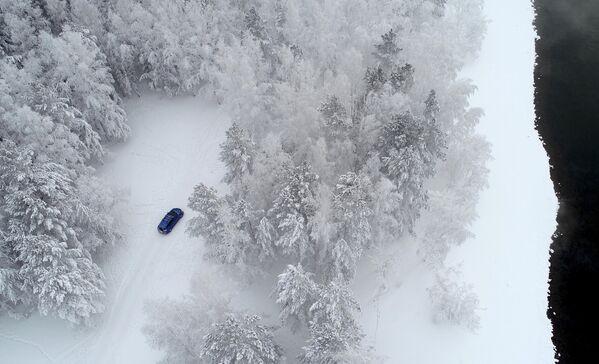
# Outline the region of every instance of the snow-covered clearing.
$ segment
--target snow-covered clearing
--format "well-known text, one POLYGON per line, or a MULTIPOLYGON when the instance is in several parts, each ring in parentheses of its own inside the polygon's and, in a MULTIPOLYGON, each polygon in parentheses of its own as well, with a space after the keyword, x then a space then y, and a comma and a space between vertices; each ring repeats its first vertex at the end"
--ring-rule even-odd
POLYGON ((161 98, 157 96, 145 96, 127 101, 126 107, 132 132, 128 141, 111 149, 112 155, 99 171, 110 183, 126 191, 126 200, 117 212, 122 217, 126 246, 117 250, 117 254, 105 269, 108 285, 107 311, 100 326, 90 331, 81 332, 68 328, 63 322, 36 316, 24 321, 15 321, 4 317, 0 323, 0 363, 7 363, 149 363, 157 361, 161 355, 147 344, 140 329, 144 321, 143 305, 145 300, 165 296, 178 297, 187 291, 190 278, 201 255, 201 243, 196 239, 190 239, 184 230, 189 215, 184 217, 170 235, 162 236, 156 230, 156 226, 165 213, 172 207, 180 207, 186 210, 187 199, 196 183, 201 180, 213 186, 218 184, 223 172, 218 158, 219 144, 228 125, 227 118, 213 106, 196 98, 161 98))
POLYGON ((432 277, 420 271, 414 271, 394 288, 379 303, 363 301, 363 321, 370 339, 378 352, 395 362, 420 363, 553 363, 550 322, 546 316, 549 245, 554 231, 557 202, 549 174, 548 160, 534 127, 533 82, 534 49, 533 8, 529 2, 513 0, 507 1, 491 0, 486 2, 485 13, 490 21, 480 58, 465 69, 463 76, 472 78, 479 91, 470 99, 472 104, 485 110, 479 129, 492 144, 493 160, 489 162, 489 188, 483 192, 478 208, 479 218, 472 229, 476 236, 454 251, 448 259, 448 265, 461 264, 462 279, 473 284, 481 305, 481 327, 475 335, 462 328, 435 326, 431 321, 426 289, 432 282, 432 277))

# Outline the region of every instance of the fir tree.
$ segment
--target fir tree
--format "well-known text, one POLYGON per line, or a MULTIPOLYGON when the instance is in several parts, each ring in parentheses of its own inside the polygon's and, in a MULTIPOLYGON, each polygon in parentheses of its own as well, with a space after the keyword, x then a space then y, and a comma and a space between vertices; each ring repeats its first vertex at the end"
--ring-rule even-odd
POLYGON ((376 50, 374 53, 375 57, 380 61, 382 67, 389 71, 392 64, 394 64, 397 56, 402 49, 398 47, 397 42, 397 34, 392 28, 389 31, 381 36, 381 43, 375 45, 376 50))
POLYGON ((321 104, 319 111, 323 119, 325 128, 327 135, 331 138, 343 137, 347 134, 351 127, 351 121, 348 117, 347 112, 336 95, 327 96, 327 100, 321 104))
POLYGON ((406 93, 413 87, 414 81, 414 67, 410 64, 406 64, 403 66, 394 66, 390 74, 389 79, 391 85, 396 92, 406 93))
POLYGON ((361 336, 359 326, 354 317, 354 313, 359 312, 360 308, 346 284, 334 281, 332 281, 319 291, 317 299, 310 309, 310 312, 313 316, 313 323, 320 324, 329 324, 334 328, 352 333, 357 341, 361 336))
POLYGON ((379 92, 387 81, 386 75, 381 66, 373 68, 368 68, 365 75, 366 89, 366 93, 373 92, 379 92))
POLYGON ((235 122, 226 132, 226 140, 220 146, 220 158, 225 164, 227 171, 223 179, 225 183, 240 183, 243 178, 247 173, 251 173, 251 168, 255 152, 255 146, 245 131, 239 127, 235 122))
POLYGON ((73 204, 71 198, 75 196, 74 185, 64 168, 54 163, 41 163, 36 161, 33 153, 17 148, 12 142, 3 142, 0 148, 0 196, 3 200, 0 215, 4 217, 2 228, 6 246, 3 250, 12 270, 11 277, 22 282, 22 289, 31 304, 35 305, 42 315, 55 315, 74 323, 89 323, 92 316, 103 311, 104 307, 102 303, 104 285, 103 276, 97 265, 93 263, 89 254, 83 247, 69 217, 73 204), (18 266, 18 276, 14 271, 18 266))
POLYGON ((289 265, 284 273, 279 274, 276 290, 275 289, 276 302, 282 306, 279 316, 282 323, 290 325, 293 331, 297 330, 302 325, 307 325, 311 318, 310 309, 318 293, 318 287, 312 278, 313 274, 305 271, 299 263, 297 266, 289 265))
POLYGON ((367 176, 350 173, 340 176, 333 195, 331 205, 333 214, 332 221, 335 231, 331 253, 332 262, 330 266, 332 270, 332 277, 342 280, 350 280, 353 276, 355 267, 361 256, 363 249, 368 248, 371 237, 371 225, 369 220, 372 213, 371 207, 372 201, 372 186, 367 176))
POLYGON ((204 338, 204 344, 202 350, 202 357, 208 359, 211 363, 226 364, 246 363, 249 364, 276 364, 281 362, 282 358, 282 350, 274 341, 271 328, 258 324, 262 317, 254 315, 247 315, 238 319, 230 314, 224 321, 213 325, 209 332, 204 338))
POLYGON ((310 239, 311 220, 315 213, 317 203, 315 199, 315 183, 319 177, 312 170, 311 166, 305 162, 297 166, 286 166, 282 187, 269 212, 273 219, 278 233, 278 238, 275 244, 287 255, 296 256, 302 259, 313 249, 310 239))
POLYGON ((433 318, 436 323, 448 323, 456 325, 462 325, 473 331, 479 328, 479 318, 477 312, 479 308, 479 301, 471 285, 457 282, 456 279, 460 273, 452 268, 443 273, 438 273, 434 284, 429 290, 429 296, 433 304, 433 318))
POLYGON ((410 231, 418 213, 426 204, 426 192, 424 188, 424 181, 433 175, 436 161, 443 156, 444 144, 430 141, 438 141, 442 135, 435 123, 427 123, 415 118, 409 113, 404 113, 393 117, 391 122, 384 126, 378 144, 382 165, 382 171, 395 185, 397 191, 401 197, 400 207, 403 212, 399 219, 406 228, 410 231))

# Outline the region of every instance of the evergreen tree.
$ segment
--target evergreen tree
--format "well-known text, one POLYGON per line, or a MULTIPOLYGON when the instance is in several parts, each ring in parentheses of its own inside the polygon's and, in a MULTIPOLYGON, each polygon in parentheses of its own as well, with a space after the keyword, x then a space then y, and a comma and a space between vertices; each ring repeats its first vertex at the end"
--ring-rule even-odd
POLYGON ((312 278, 313 274, 305 271, 299 263, 297 266, 289 265, 284 273, 279 274, 276 290, 275 289, 276 302, 282 306, 282 308, 279 316, 283 324, 289 324, 294 331, 302 325, 307 325, 311 317, 310 308, 318 294, 318 287, 312 278))
POLYGON ((306 254, 313 251, 313 247, 310 240, 311 220, 315 213, 317 204, 315 197, 315 184, 318 178, 308 163, 305 162, 297 166, 286 166, 281 189, 278 196, 273 203, 273 207, 270 209, 269 214, 275 223, 278 234, 278 238, 275 244, 282 249, 284 254, 298 257, 303 260, 306 254))
POLYGON ((381 36, 382 42, 374 46, 376 50, 374 53, 375 57, 379 60, 381 65, 384 69, 389 70, 394 63, 399 53, 402 49, 398 47, 397 42, 397 34, 392 28, 389 31, 381 36))
POLYGON ((313 316, 313 323, 318 324, 328 324, 341 331, 346 331, 352 334, 357 342, 361 337, 359 326, 354 317, 354 313, 360 311, 360 308, 346 284, 334 281, 332 281, 319 291, 317 299, 310 309, 310 312, 313 316))
POLYGON ((373 92, 379 92, 387 81, 387 78, 381 66, 373 68, 368 68, 365 75, 366 89, 366 93, 373 92))
POLYGON ((28 301, 36 306, 42 315, 52 314, 74 323, 89 323, 92 315, 102 312, 104 308, 102 301, 104 290, 103 276, 97 265, 93 263, 89 254, 83 247, 69 217, 73 204, 72 198, 75 194, 73 182, 68 178, 66 170, 55 163, 38 163, 31 152, 19 149, 12 142, 3 142, 0 148, 0 183, 2 202, 3 225, 0 230, 4 231, 6 246, 3 251, 13 269, 10 276, 14 279, 19 279, 28 301), (14 267, 18 267, 18 277, 15 273, 14 267))
POLYGON ((245 212, 245 201, 241 200, 236 203, 229 198, 219 198, 213 188, 209 188, 200 183, 194 190, 188 201, 188 206, 199 214, 190 220, 187 231, 193 236, 203 236, 207 247, 206 256, 210 259, 220 263, 233 264, 247 261, 248 257, 251 253, 247 251, 253 246, 250 235, 246 229, 247 223, 245 212))
POLYGON ((83 118, 87 121, 103 140, 110 141, 123 140, 129 135, 129 129, 125 122, 125 113, 120 104, 120 99, 113 86, 113 79, 106 64, 105 56, 98 47, 93 38, 85 34, 66 29, 58 38, 44 32, 40 34, 39 56, 43 67, 49 71, 45 75, 45 85, 53 90, 57 97, 69 100, 74 107, 81 112, 83 118))
POLYGON ((251 315, 246 315, 239 320, 230 314, 225 320, 212 326, 209 333, 204 338, 205 341, 202 350, 202 357, 208 359, 211 363, 226 364, 246 363, 249 364, 276 364, 282 361, 282 350, 274 341, 271 328, 258 324, 261 319, 261 316, 251 315))
POLYGON ((266 263, 273 254, 273 241, 274 229, 266 218, 258 219, 257 213, 251 207, 248 202, 242 199, 235 199, 231 196, 218 197, 215 189, 199 184, 195 188, 188 201, 188 206, 199 214, 190 220, 187 230, 191 236, 201 236, 205 238, 206 256, 213 261, 226 264, 235 264, 240 268, 246 269, 258 263, 266 263))
POLYGON ((256 233, 256 240, 258 252, 258 261, 262 262, 266 262, 271 259, 275 257, 274 244, 275 243, 276 231, 274 227, 266 216, 263 216, 258 223, 258 227, 256 233))
POLYGON ((307 341, 307 345, 302 348, 304 351, 300 357, 300 362, 306 364, 370 364, 376 362, 375 358, 366 350, 364 350, 360 344, 360 340, 356 341, 356 337, 350 332, 338 329, 327 323, 321 324, 313 324, 310 328, 310 336, 307 341))
POLYGON ((435 90, 431 90, 426 100, 425 101, 425 106, 424 115, 426 120, 434 120, 437 118, 440 111, 439 103, 438 103, 435 90))
POLYGON ((404 113, 393 117, 391 122, 384 126, 379 141, 378 147, 381 159, 383 173, 394 183, 401 198, 400 206, 403 211, 399 219, 406 228, 410 231, 418 213, 426 204, 426 192, 424 188, 424 181, 433 175, 436 161, 443 156, 443 143, 431 143, 432 139, 436 141, 441 139, 433 136, 442 135, 435 123, 426 123, 413 117, 411 113, 404 113))
POLYGON ((353 317, 354 312, 360 311, 359 306, 345 285, 332 281, 320 291, 317 301, 313 304, 310 310, 313 316, 310 326, 310 336, 301 358, 302 363, 324 363, 339 364, 343 363, 343 354, 349 351, 360 350, 361 341, 363 337, 360 327, 353 317))
POLYGON ((429 297, 433 304, 433 318, 436 323, 448 323, 456 325, 462 325, 473 331, 479 328, 479 318, 477 312, 479 308, 479 302, 477 296, 473 291, 472 286, 464 283, 460 283, 456 281, 458 274, 456 270, 450 269, 443 273, 438 273, 434 284, 429 290, 429 297))
POLYGON ((394 66, 390 74, 389 79, 391 85, 396 92, 406 93, 413 87, 414 83, 414 67, 410 64, 406 64, 403 66, 394 66))
POLYGON ((255 152, 255 146, 245 131, 239 127, 235 122, 226 132, 226 140, 220 146, 221 150, 220 154, 220 158, 225 164, 227 171, 223 180, 225 183, 240 183, 246 173, 251 173, 251 168, 255 152))
POLYGON ((333 195, 331 205, 333 216, 331 221, 335 229, 334 242, 331 253, 332 261, 330 267, 332 271, 332 277, 342 280, 349 280, 353 277, 356 265, 364 249, 369 247, 371 236, 371 225, 369 220, 372 214, 371 206, 372 202, 372 186, 367 176, 351 172, 340 176, 333 195))
POLYGON ((337 96, 332 95, 327 97, 327 100, 321 104, 319 111, 323 119, 326 132, 329 138, 336 138, 346 136, 352 125, 344 106, 341 103, 337 96))

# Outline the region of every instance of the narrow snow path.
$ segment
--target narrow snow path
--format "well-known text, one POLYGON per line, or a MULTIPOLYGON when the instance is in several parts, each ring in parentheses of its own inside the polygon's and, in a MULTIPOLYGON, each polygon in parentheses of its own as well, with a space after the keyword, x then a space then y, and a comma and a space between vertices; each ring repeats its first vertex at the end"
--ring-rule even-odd
POLYGON ((132 133, 129 141, 111 148, 111 155, 98 173, 111 184, 125 191, 125 200, 116 211, 123 223, 121 229, 125 236, 125 246, 117 247, 114 255, 104 268, 108 285, 106 312, 98 327, 88 331, 79 331, 56 319, 36 316, 22 322, 0 317, 0 363, 155 363, 163 354, 151 348, 141 330, 145 319, 143 308, 146 301, 167 296, 177 298, 188 291, 189 281, 201 257, 201 240, 189 238, 184 230, 191 213, 187 208, 187 199, 198 182, 216 186, 223 174, 222 166, 218 160, 219 144, 223 140, 229 119, 212 105, 192 97, 171 98, 148 95, 140 98, 128 100, 125 104, 132 133), (165 236, 158 233, 156 227, 162 217, 173 207, 180 207, 187 213, 171 233, 165 236))
POLYGON ((174 207, 179 207, 188 212, 186 206, 194 185, 201 181, 210 185, 216 185, 223 172, 218 161, 218 145, 223 138, 227 123, 225 117, 195 98, 161 99, 155 96, 146 97, 128 102, 127 108, 132 134, 131 139, 113 150, 114 159, 106 164, 101 172, 111 184, 130 190, 127 202, 121 211, 127 245, 107 274, 113 289, 108 306, 109 310, 99 331, 95 347, 97 363, 112 363, 153 362, 160 354, 145 346, 145 338, 140 330, 144 320, 143 305, 146 300, 166 296, 176 297, 187 291, 189 280, 200 255, 200 242, 189 238, 184 232, 189 213, 183 218, 169 235, 163 236, 157 232, 156 226, 167 211, 174 207))

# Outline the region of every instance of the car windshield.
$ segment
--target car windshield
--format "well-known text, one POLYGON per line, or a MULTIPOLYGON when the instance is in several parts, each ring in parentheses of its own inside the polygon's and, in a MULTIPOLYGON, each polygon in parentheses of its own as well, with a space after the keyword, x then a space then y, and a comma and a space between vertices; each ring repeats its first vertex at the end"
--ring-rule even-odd
POLYGON ((171 211, 166 215, 172 217, 178 216, 177 215, 177 213, 173 211, 171 211))

